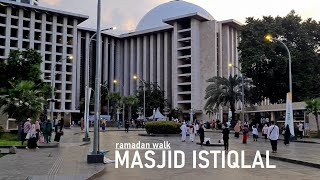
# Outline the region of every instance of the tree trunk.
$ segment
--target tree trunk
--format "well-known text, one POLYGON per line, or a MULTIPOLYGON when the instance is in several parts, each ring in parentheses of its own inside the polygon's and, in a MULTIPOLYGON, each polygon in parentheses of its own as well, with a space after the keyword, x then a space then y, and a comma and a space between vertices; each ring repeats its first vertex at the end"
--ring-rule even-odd
POLYGON ((129 110, 128 115, 128 119, 129 121, 133 118, 130 116, 132 116, 131 112, 132 108, 133 107, 129 106, 129 108, 128 112, 129 110))
POLYGON ((318 115, 315 116, 317 127, 317 136, 320 137, 320 130, 319 126, 318 115))
POLYGON ((234 103, 231 103, 230 107, 232 114, 232 123, 231 121, 232 125, 233 126, 235 122, 235 107, 234 103))

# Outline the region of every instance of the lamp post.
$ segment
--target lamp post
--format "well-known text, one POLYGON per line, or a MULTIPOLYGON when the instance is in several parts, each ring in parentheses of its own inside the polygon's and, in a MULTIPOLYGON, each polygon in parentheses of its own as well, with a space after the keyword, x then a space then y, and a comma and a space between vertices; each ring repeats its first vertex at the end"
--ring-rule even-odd
POLYGON ((134 80, 138 80, 142 82, 143 84, 144 99, 143 107, 144 105, 143 109, 144 119, 145 122, 146 120, 146 106, 145 108, 146 105, 146 101, 145 103, 146 100, 145 95, 146 97, 145 93, 146 89, 145 91, 145 86, 146 82, 138 77, 139 76, 135 75, 133 77, 134 80))
MULTIPOLYGON (((89 62, 91 51, 92 53, 91 44, 93 39, 97 34, 97 32, 90 37, 89 42, 89 46, 87 47, 86 54, 85 65, 86 69, 85 76, 85 111, 84 115, 85 123, 85 136, 83 139, 84 142, 90 141, 89 134, 89 105, 91 93, 89 93, 90 89, 89 80, 89 70, 90 72, 89 62)), ((111 30, 115 30, 116 28, 117 27, 112 27, 110 28, 102 29, 100 32, 111 30)), ((108 116, 109 114, 109 108, 108 110, 108 116)), ((109 94, 109 91, 108 92, 109 94)))
POLYGON ((289 64, 289 92, 292 93, 292 77, 291 62, 291 54, 289 48, 286 46, 287 45, 280 40, 275 38, 273 38, 271 34, 267 34, 265 37, 265 41, 266 40, 270 42, 276 41, 281 43, 286 49, 288 54, 289 64))
MULTIPOLYGON (((118 80, 113 80, 113 82, 116 86, 118 84, 122 86, 122 91, 120 91, 120 96, 122 92, 124 95, 124 85, 117 81, 118 80)), ((123 106, 122 110, 123 110, 122 117, 123 119, 122 120, 124 124, 125 112, 125 106, 123 102, 123 106)), ((120 128, 120 120, 118 123, 118 128, 120 128)))
POLYGON ((55 62, 55 65, 52 67, 51 72, 51 88, 52 86, 51 93, 50 105, 51 121, 51 122, 54 127, 53 120, 54 122, 53 116, 54 118, 54 111, 53 113, 54 109, 55 97, 54 91, 55 93, 55 70, 58 63, 68 59, 73 60, 73 56, 66 56, 68 57, 58 60, 60 61, 55 62))
POLYGON ((190 122, 193 123, 193 121, 194 109, 192 107, 190 110, 190 122))
POLYGON ((241 107, 242 115, 242 124, 244 121, 244 103, 245 105, 244 98, 244 77, 239 67, 236 66, 232 64, 228 64, 229 67, 233 67, 237 69, 238 69, 239 73, 240 73, 242 78, 241 77, 242 81, 242 109, 241 107))

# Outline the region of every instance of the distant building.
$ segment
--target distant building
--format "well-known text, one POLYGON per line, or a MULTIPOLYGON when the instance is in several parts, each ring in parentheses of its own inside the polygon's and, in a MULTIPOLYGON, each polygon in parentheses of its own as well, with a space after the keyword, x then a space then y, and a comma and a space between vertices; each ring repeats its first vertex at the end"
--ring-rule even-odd
POLYGON ((9 1, 14 1, 15 2, 28 4, 33 5, 38 5, 39 1, 38 3, 38 0, 11 0, 9 1))

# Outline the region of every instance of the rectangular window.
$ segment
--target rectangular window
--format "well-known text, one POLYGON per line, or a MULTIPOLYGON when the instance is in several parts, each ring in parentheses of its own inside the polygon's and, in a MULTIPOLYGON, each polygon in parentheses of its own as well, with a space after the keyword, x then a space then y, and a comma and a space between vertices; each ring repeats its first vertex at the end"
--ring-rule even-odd
POLYGON ((12 18, 11 21, 11 25, 14 26, 18 26, 19 21, 17 20, 19 19, 12 18))

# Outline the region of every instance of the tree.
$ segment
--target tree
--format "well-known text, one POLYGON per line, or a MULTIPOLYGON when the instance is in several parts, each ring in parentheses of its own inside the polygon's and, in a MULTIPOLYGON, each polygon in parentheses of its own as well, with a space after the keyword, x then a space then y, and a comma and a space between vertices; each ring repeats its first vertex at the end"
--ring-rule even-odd
POLYGON ((115 119, 116 111, 119 106, 120 106, 121 96, 119 92, 113 92, 115 93, 110 93, 106 98, 106 100, 109 100, 110 106, 111 108, 112 106, 112 113, 113 119, 115 119))
POLYGON ((0 71, 1 69, 0 78, 0 88, 4 89, 8 89, 12 87, 10 83, 9 82, 16 84, 17 84, 21 81, 31 81, 35 83, 35 84, 39 84, 42 83, 41 72, 40 66, 42 62, 42 58, 40 53, 35 50, 31 49, 29 49, 24 51, 14 50, 10 51, 9 57, 5 61, 0 63, 0 71))
POLYGON ((18 128, 19 136, 21 133, 21 127, 22 121, 28 119, 26 118, 30 117, 34 119, 38 117, 44 109, 44 105, 46 101, 43 96, 44 92, 40 90, 38 90, 36 85, 33 82, 29 81, 21 81, 21 82, 17 84, 11 83, 11 88, 7 90, 7 95, 1 97, 0 100, 0 106, 3 106, 4 108, 3 112, 8 114, 10 116, 9 117, 17 119, 19 124, 18 128))
POLYGON ((216 107, 212 106, 208 106, 205 108, 206 114, 207 116, 208 114, 209 118, 210 120, 212 115, 213 116, 215 112, 216 114, 217 110, 216 107))
MULTIPOLYGON (((159 85, 157 83, 153 83, 147 82, 145 83, 146 93, 145 91, 146 97, 146 116, 149 116, 153 114, 153 109, 158 107, 161 112, 164 108, 166 103, 166 100, 164 96, 164 91, 161 90, 159 85)), ((138 104, 141 107, 143 107, 144 98, 143 94, 144 94, 143 90, 143 86, 140 86, 137 92, 137 97, 139 101, 138 104)))
POLYGON ((128 119, 131 120, 132 118, 132 107, 139 102, 138 98, 135 96, 125 96, 127 97, 122 97, 122 102, 123 100, 124 105, 128 107, 128 119))
POLYGON ((311 99, 320 96, 320 70, 319 72, 320 64, 319 46, 320 38, 320 23, 310 19, 304 21, 293 11, 284 17, 276 17, 266 16, 261 19, 247 18, 246 25, 242 26, 240 30, 241 34, 241 40, 238 49, 241 54, 240 59, 242 70, 246 77, 251 78, 256 87, 255 90, 255 97, 259 99, 269 98, 272 103, 279 103, 285 101, 286 94, 289 90, 288 73, 288 55, 286 49, 278 42, 267 42, 263 39, 265 35, 269 33, 286 44, 291 52, 292 58, 293 101, 301 101, 305 99, 311 99))
POLYGON ((320 114, 320 98, 316 98, 316 99, 306 101, 306 109, 308 113, 312 113, 315 117, 317 126, 318 137, 320 137, 319 118, 318 120, 318 118, 320 114))
MULTIPOLYGON (((207 101, 205 107, 205 109, 212 107, 227 106, 231 109, 232 115, 232 121, 235 122, 235 103, 241 100, 242 96, 242 77, 239 77, 236 75, 233 77, 230 75, 228 79, 224 77, 214 77, 207 80, 208 83, 210 83, 206 89, 206 93, 205 98, 207 101)), ((245 102, 250 102, 248 98, 246 98, 246 96, 248 97, 252 84, 251 80, 247 79, 244 79, 245 98, 245 102)))

